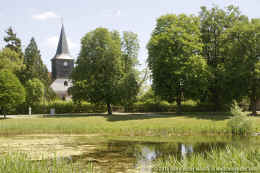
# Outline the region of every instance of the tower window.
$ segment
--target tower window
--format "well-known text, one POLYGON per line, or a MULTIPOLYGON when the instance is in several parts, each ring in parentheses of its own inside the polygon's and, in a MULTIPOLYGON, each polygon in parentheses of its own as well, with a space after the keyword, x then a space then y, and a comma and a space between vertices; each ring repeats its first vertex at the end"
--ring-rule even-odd
POLYGON ((68 86, 68 82, 66 81, 64 81, 64 86, 68 86))

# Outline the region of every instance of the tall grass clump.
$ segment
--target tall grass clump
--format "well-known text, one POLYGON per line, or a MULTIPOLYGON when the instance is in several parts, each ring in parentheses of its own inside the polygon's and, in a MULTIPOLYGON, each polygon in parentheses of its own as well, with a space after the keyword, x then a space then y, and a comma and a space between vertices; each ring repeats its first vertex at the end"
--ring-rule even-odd
POLYGON ((191 169, 194 172, 252 172, 256 172, 260 170, 260 151, 256 149, 240 150, 235 148, 231 146, 227 146, 223 151, 217 148, 212 148, 209 152, 192 154, 191 156, 186 156, 181 159, 178 159, 174 156, 169 156, 169 158, 163 160, 163 159, 155 161, 153 168, 153 172, 173 172, 177 170, 185 172, 192 172, 191 169))
POLYGON ((241 108, 238 106, 237 102, 233 102, 230 113, 231 113, 232 117, 228 122, 227 124, 228 128, 230 128, 233 135, 247 135, 252 133, 253 131, 253 123, 247 115, 247 113, 243 112, 241 108))
POLYGON ((93 173, 94 169, 92 164, 88 164, 85 168, 82 168, 79 164, 73 163, 73 161, 68 159, 60 158, 57 157, 49 160, 31 160, 30 156, 24 153, 18 152, 11 152, 13 153, 8 153, 1 156, 0 157, 0 173, 84 173, 93 173))

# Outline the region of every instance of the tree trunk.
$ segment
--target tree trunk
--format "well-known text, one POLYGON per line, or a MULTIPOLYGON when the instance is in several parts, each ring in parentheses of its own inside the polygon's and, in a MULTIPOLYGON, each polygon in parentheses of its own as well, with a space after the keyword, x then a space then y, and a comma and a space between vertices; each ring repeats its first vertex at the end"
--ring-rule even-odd
POLYGON ((108 115, 112 115, 112 110, 111 105, 112 104, 108 103, 107 104, 108 115))
POLYGON ((181 111, 181 95, 182 95, 180 91, 177 95, 177 100, 176 98, 177 106, 177 113, 181 113, 182 109, 181 111))
POLYGON ((257 103, 256 94, 255 88, 253 88, 251 98, 250 96, 251 107, 252 115, 255 116, 257 115, 256 108, 256 103, 257 105, 256 101, 257 103))
POLYGON ((4 117, 4 119, 6 119, 6 115, 4 109, 0 107, 0 115, 1 113, 4 117))
POLYGON ((216 112, 220 111, 220 107, 219 96, 217 92, 217 91, 216 89, 213 95, 214 99, 213 97, 214 101, 214 111, 216 112))

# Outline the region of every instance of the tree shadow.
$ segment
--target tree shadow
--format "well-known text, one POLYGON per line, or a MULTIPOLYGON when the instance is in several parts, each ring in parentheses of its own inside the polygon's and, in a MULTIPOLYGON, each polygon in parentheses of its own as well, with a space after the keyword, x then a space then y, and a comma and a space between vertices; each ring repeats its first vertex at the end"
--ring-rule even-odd
POLYGON ((7 118, 1 117, 0 116, 0 120, 5 120, 10 119, 12 118, 5 117, 7 118))
POLYGON ((48 114, 42 115, 43 118, 78 118, 83 117, 98 116, 107 116, 107 114, 105 113, 67 113, 63 114, 56 114, 52 115, 48 114))
POLYGON ((159 118, 160 118, 183 117, 210 120, 217 121, 222 121, 230 118, 230 116, 231 116, 229 112, 185 112, 181 113, 171 112, 166 113, 164 112, 141 113, 124 113, 114 112, 113 115, 109 115, 106 113, 71 113, 63 114, 47 115, 43 115, 44 118, 78 118, 82 117, 99 116, 103 117, 107 119, 107 121, 114 122, 119 121, 140 120, 159 118))
POLYGON ((194 118, 199 119, 203 119, 217 121, 221 121, 227 119, 229 119, 230 115, 230 113, 226 112, 194 112, 190 113, 189 112, 185 113, 137 113, 119 114, 114 114, 110 116, 105 116, 107 120, 112 122, 117 121, 139 120, 151 119, 156 118, 162 118, 181 117, 194 118))

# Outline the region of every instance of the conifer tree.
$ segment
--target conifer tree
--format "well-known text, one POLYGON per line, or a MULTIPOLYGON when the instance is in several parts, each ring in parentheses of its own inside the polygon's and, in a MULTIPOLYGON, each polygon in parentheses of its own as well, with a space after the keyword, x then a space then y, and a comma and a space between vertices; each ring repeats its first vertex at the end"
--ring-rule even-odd
POLYGON ((45 86, 46 87, 48 87, 50 83, 50 79, 49 79, 47 67, 43 64, 43 62, 41 58, 40 51, 37 46, 36 42, 34 38, 32 38, 29 44, 25 50, 24 63, 26 67, 25 69, 26 77, 26 81, 35 78, 39 79, 45 86))
POLYGON ((12 28, 13 27, 9 27, 7 31, 6 32, 7 36, 5 38, 4 36, 4 41, 8 44, 5 47, 9 48, 19 54, 19 56, 22 60, 23 56, 21 42, 21 40, 17 37, 12 28))

